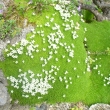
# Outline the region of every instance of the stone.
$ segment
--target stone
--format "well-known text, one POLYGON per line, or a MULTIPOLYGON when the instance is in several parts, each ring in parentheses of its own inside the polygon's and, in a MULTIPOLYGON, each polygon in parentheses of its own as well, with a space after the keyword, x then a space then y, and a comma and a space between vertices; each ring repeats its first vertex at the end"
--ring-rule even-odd
POLYGON ((7 81, 4 76, 2 70, 0 70, 0 83, 1 83, 5 86, 7 86, 7 81))
POLYGON ((7 91, 6 85, 7 87, 7 81, 3 74, 2 70, 0 70, 0 110, 10 110, 11 106, 10 102, 11 104, 11 99, 9 93, 7 91))
POLYGON ((47 105, 46 104, 42 104, 40 107, 36 106, 36 110, 47 110, 47 105))
POLYGON ((90 110, 110 110, 110 105, 106 104, 101 103, 103 104, 99 103, 97 104, 91 105, 89 109, 90 110))
POLYGON ((1 82, 0 84, 0 106, 5 105, 7 101, 7 89, 1 82))
POLYGON ((10 110, 30 110, 30 106, 27 105, 23 106, 16 104, 15 105, 14 104, 10 110))

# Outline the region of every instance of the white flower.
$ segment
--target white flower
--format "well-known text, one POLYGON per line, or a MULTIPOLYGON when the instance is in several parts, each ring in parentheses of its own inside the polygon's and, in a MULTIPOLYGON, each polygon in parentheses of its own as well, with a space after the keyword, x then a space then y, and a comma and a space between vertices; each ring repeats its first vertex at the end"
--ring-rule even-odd
POLYGON ((11 42, 8 40, 7 43, 8 44, 11 42))
POLYGON ((84 38, 84 41, 87 41, 87 38, 84 38))
POLYGON ((24 39, 22 39, 20 44, 21 46, 25 46, 29 43, 28 40, 24 39))
POLYGON ((106 86, 106 84, 103 85, 106 86))
POLYGON ((69 85, 66 85, 66 89, 70 88, 69 87, 69 85))
POLYGON ((66 97, 65 93, 63 96, 64 97, 66 97))
POLYGON ((49 19, 49 16, 46 16, 47 19, 49 19))
POLYGON ((54 20, 54 18, 52 18, 51 17, 50 22, 53 22, 54 20))
POLYGON ((34 17, 36 15, 34 11, 32 14, 34 17))
POLYGON ((72 60, 68 59, 67 58, 67 62, 70 62, 72 60))
POLYGON ((84 31, 87 31, 87 28, 84 28, 84 31))
POLYGON ((77 62, 80 63, 80 61, 77 62))
POLYGON ((81 76, 77 75, 77 79, 78 78, 81 76))
POLYGON ((57 72, 54 72, 54 75, 57 75, 57 72))
POLYGON ((62 83, 63 80, 62 77, 59 77, 59 79, 62 83))
POLYGON ((31 56, 31 58, 34 58, 34 56, 31 56))
POLYGON ((62 55, 62 58, 65 58, 65 55, 62 55))
POLYGON ((19 69, 19 73, 20 72, 23 70, 19 69))
POLYGON ((64 76, 64 79, 66 79, 66 76, 64 76))
POLYGON ((38 53, 39 51, 37 48, 36 52, 38 53))
POLYGON ((72 77, 69 77, 69 80, 72 80, 72 77))
POLYGON ((68 83, 67 79, 66 81, 65 79, 65 83, 68 83))
POLYGON ((64 74, 68 74, 68 70, 67 72, 66 70, 64 74))
POLYGON ((75 70, 78 68, 74 67, 74 71, 75 70))
POLYGON ((16 64, 18 64, 18 61, 15 61, 16 64))
POLYGON ((72 82, 69 83, 72 84, 72 82))
POLYGON ((23 63, 26 61, 22 60, 22 64, 23 63))
POLYGON ((8 52, 8 49, 5 49, 5 52, 8 52))
POLYGON ((11 90, 11 94, 12 93, 15 91, 11 90))
POLYGON ((57 54, 58 53, 55 49, 54 53, 57 54))
POLYGON ((50 27, 50 23, 48 22, 44 24, 46 25, 44 26, 50 27))

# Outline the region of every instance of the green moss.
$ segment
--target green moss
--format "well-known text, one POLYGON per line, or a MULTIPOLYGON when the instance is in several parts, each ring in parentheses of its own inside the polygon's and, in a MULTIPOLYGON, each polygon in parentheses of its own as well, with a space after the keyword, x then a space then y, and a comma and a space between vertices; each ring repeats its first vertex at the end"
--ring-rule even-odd
POLYGON ((54 72, 48 74, 53 76, 55 80, 55 83, 52 83, 53 80, 49 80, 48 82, 53 88, 48 90, 48 94, 42 95, 40 93, 36 93, 33 97, 31 93, 25 93, 22 88, 21 88, 23 84, 21 82, 19 85, 19 90, 10 85, 13 84, 9 81, 8 80, 9 84, 8 89, 13 101, 17 100, 22 104, 28 104, 32 105, 38 103, 46 102, 50 103, 63 102, 77 102, 81 101, 89 105, 93 103, 101 102, 105 103, 109 103, 110 96, 109 93, 110 90, 109 85, 105 86, 104 85, 104 77, 106 76, 108 77, 110 69, 109 68, 110 63, 108 59, 109 59, 110 56, 105 54, 92 54, 97 51, 99 52, 103 52, 108 48, 106 47, 110 47, 109 40, 110 40, 108 28, 110 27, 110 23, 105 21, 100 23, 96 22, 92 22, 91 24, 82 23, 80 19, 82 19, 76 14, 77 15, 70 14, 72 15, 69 19, 69 21, 64 21, 60 15, 61 14, 57 11, 51 6, 49 6, 48 9, 43 11, 41 15, 33 15, 32 16, 33 10, 29 9, 25 14, 25 18, 27 18, 29 22, 34 23, 36 27, 35 26, 35 31, 28 34, 26 38, 28 40, 28 44, 23 48, 23 54, 18 55, 18 59, 13 59, 11 56, 7 58, 7 54, 9 54, 11 50, 11 48, 16 49, 20 48, 20 41, 18 45, 12 46, 8 45, 7 48, 9 51, 5 52, 4 57, 5 55, 5 61, 1 62, 0 63, 0 67, 3 71, 6 77, 14 76, 17 80, 18 79, 18 75, 22 73, 26 72, 29 70, 34 71, 32 72, 36 75, 32 78, 31 79, 29 73, 26 77, 28 78, 29 82, 31 82, 33 78, 37 78, 38 73, 42 74, 42 79, 46 76, 44 72, 43 71, 45 70, 50 71, 52 65, 56 66, 59 70, 54 70, 54 72), (55 25, 56 24, 61 27, 60 28, 61 33, 64 35, 64 39, 59 37, 59 32, 58 35, 54 36, 56 38, 60 38, 58 41, 64 45, 66 43, 65 47, 60 44, 55 43, 55 41, 50 41, 55 44, 60 48, 56 49, 57 53, 55 55, 55 51, 52 47, 52 45, 50 49, 48 46, 50 46, 49 40, 48 36, 53 33, 57 33, 59 31, 57 30, 52 29, 55 25), (33 51, 32 54, 33 58, 29 57, 31 56, 26 55, 27 51, 27 48, 30 44, 31 46, 40 45, 35 49, 37 50, 38 48, 39 52, 33 51), (85 58, 86 60, 87 56, 91 56, 89 57, 94 60, 92 62, 88 61, 90 65, 90 72, 87 72, 87 65, 85 62, 85 58), (65 28, 64 24, 69 24, 69 26, 72 19, 74 23, 74 27, 67 31, 65 31, 65 28), (46 61, 41 61, 42 57, 47 60, 47 59, 52 52, 52 56, 51 60, 47 61, 47 64, 44 66, 41 65, 46 61), (84 40, 85 36, 87 39, 87 51, 91 51, 88 55, 84 47, 84 40), (69 48, 74 51, 74 57, 69 57, 69 54, 67 48, 69 48), (74 39, 72 35, 72 31, 77 33, 78 37, 78 38, 74 39), (40 31, 44 31, 44 36, 39 35, 40 31), (80 29, 75 29, 79 22, 80 26, 80 29), (29 97, 27 98, 23 97, 23 95, 29 95, 29 97), (45 26, 46 22, 50 24, 50 26, 45 26), (55 18, 53 22, 50 21, 51 18, 55 18), (87 30, 84 34, 84 29, 86 26, 87 30), (97 66, 95 65, 99 65, 98 69, 93 69, 97 66), (62 83, 59 79, 60 78, 64 78, 63 79, 62 83), (66 89, 66 87, 68 84, 70 88, 66 89), (65 74, 65 71, 68 71, 68 74, 65 74), (75 47, 71 47, 73 43, 75 47), (23 72, 19 72, 19 69, 23 70, 21 71, 23 72), (57 75, 53 74, 57 71, 57 75), (98 72, 99 70, 101 74, 99 75, 98 72), (33 34, 35 37, 32 38, 33 34), (65 58, 61 57, 64 56, 65 54, 65 58), (31 42, 35 41, 33 44, 31 42), (43 97, 39 99, 38 97, 43 97), (17 60, 17 64, 15 63, 17 60), (102 73, 103 75, 102 77, 101 75, 102 73), (65 76, 65 81, 64 79, 65 76), (67 83, 65 82, 68 81, 67 83), (69 83, 72 82, 71 84, 69 83), (13 89, 13 94, 12 92, 13 89))

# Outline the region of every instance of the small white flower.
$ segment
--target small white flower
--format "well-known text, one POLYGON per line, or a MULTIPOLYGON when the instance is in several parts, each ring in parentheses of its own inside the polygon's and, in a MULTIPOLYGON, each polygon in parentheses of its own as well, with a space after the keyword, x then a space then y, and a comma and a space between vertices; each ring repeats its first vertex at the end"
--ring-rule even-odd
POLYGON ((22 63, 26 62, 24 61, 23 59, 22 63))
POLYGON ((62 58, 65 58, 65 55, 62 55, 62 58))
POLYGON ((43 48, 43 51, 46 51, 46 48, 43 48))
POLYGON ((37 48, 36 52, 38 53, 39 51, 37 48))
POLYGON ((72 84, 72 82, 69 83, 72 84))
POLYGON ((78 78, 81 76, 77 75, 77 79, 78 78))
POLYGON ((74 71, 75 70, 78 68, 74 67, 74 71))
POLYGON ((54 20, 54 18, 52 18, 51 17, 50 22, 53 22, 54 20))
POLYGON ((100 75, 103 76, 103 74, 100 75))
POLYGON ((64 79, 66 79, 66 76, 64 76, 64 79))
POLYGON ((41 27, 42 27, 42 25, 38 26, 41 27))
POLYGON ((59 77, 59 79, 62 83, 63 80, 62 77, 59 77))
POLYGON ((54 75, 57 75, 57 72, 54 72, 54 75))
POLYGON ((106 86, 106 84, 103 85, 106 86))
POLYGON ((47 19, 49 19, 49 16, 46 16, 47 19))
POLYGON ((55 49, 54 53, 57 54, 58 53, 55 49))
POLYGON ((55 58, 56 61, 58 61, 58 58, 55 58))
POLYGON ((67 79, 66 81, 65 79, 65 83, 68 83, 67 79))
POLYGON ((68 74, 68 70, 67 72, 66 70, 64 74, 68 74))
POLYGON ((12 93, 15 91, 11 90, 11 94, 12 93))
POLYGON ((68 59, 67 58, 67 62, 70 62, 72 60, 68 59))
POLYGON ((34 58, 34 56, 31 56, 31 58, 34 58))
POLYGON ((18 64, 18 61, 15 61, 16 64, 18 64))
POLYGON ((80 63, 80 61, 77 62, 80 63))
POLYGON ((64 97, 66 97, 65 93, 63 96, 64 97))
POLYGON ((5 52, 8 52, 8 49, 5 49, 5 52))
POLYGON ((69 77, 69 80, 72 80, 72 77, 69 77))
POLYGON ((84 41, 87 41, 87 38, 84 38, 84 41))
POLYGON ((8 40, 7 43, 8 44, 11 42, 8 40))
POLYGON ((19 73, 20 72, 23 70, 19 69, 19 73))
POLYGON ((35 16, 36 15, 33 11, 32 15, 35 16))
POLYGON ((84 28, 85 31, 87 31, 87 28, 84 28))
POLYGON ((66 89, 68 89, 69 85, 66 85, 66 89))

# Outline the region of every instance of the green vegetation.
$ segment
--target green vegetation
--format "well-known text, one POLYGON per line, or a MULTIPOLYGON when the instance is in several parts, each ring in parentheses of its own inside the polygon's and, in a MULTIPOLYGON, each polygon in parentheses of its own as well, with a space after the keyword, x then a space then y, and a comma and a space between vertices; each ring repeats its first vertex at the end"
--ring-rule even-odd
POLYGON ((19 34, 20 30, 21 29, 17 28, 15 20, 6 20, 6 21, 3 19, 1 19, 0 22, 0 39, 3 39, 7 37, 9 38, 10 36, 11 38, 18 34, 19 34))
MULTIPOLYGON (((109 103, 110 96, 109 93, 110 89, 109 84, 109 73, 110 69, 109 67, 110 63, 108 59, 110 58, 109 52, 110 42, 109 44, 110 36, 110 30, 109 32, 110 23, 106 21, 100 23, 96 22, 93 22, 89 24, 84 23, 82 18, 79 16, 75 10, 70 10, 64 5, 58 5, 52 6, 48 5, 48 9, 44 9, 41 14, 36 15, 34 12, 34 9, 28 9, 24 14, 24 18, 26 18, 30 23, 34 24, 35 28, 31 30, 33 31, 27 35, 26 39, 21 40, 21 42, 12 45, 8 45, 4 52, 5 61, 0 62, 0 67, 3 71, 8 80, 9 85, 8 86, 9 93, 10 93, 13 100, 12 101, 18 100, 20 104, 28 104, 32 105, 36 103, 40 103, 45 101, 49 103, 64 102, 76 102, 81 101, 87 104, 98 103, 98 102, 109 103)), ((15 0, 16 5, 19 0, 15 0)), ((24 3, 24 0, 19 1, 24 3)))

